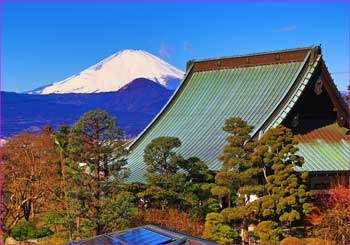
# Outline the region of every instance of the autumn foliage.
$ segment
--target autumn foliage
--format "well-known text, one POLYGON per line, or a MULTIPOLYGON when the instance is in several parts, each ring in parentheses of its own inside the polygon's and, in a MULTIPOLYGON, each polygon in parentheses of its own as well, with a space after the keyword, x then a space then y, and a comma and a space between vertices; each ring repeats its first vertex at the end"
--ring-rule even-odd
POLYGON ((54 187, 58 177, 55 165, 51 163, 51 156, 53 148, 50 142, 51 136, 48 132, 41 134, 22 133, 11 138, 3 145, 2 168, 3 183, 2 188, 2 228, 6 233, 15 226, 21 220, 28 220, 32 218, 44 208, 48 208, 50 201, 54 199, 54 187))
POLYGON ((326 240, 333 241, 336 243, 348 243, 350 240, 350 187, 346 187, 342 185, 339 185, 334 188, 328 190, 327 194, 321 198, 322 211, 320 217, 320 224, 315 227, 315 236, 326 240))
POLYGON ((146 224, 153 224, 157 225, 173 230, 194 236, 201 237, 203 232, 204 226, 204 221, 198 221, 191 219, 190 215, 187 213, 178 209, 170 209, 164 210, 152 208, 146 210, 140 211, 140 215, 143 223, 146 224))
POLYGON ((55 132, 46 126, 41 134, 22 133, 7 140, 2 149, 2 231, 21 240, 29 238, 45 236, 54 233, 51 237, 45 237, 59 243, 82 238, 148 224, 153 224, 179 232, 221 243, 239 243, 242 239, 244 243, 254 242, 258 237, 260 243, 279 243, 283 236, 288 236, 280 242, 284 244, 297 243, 307 244, 346 243, 350 241, 350 189, 341 185, 331 189, 317 200, 314 195, 315 205, 310 202, 309 180, 307 172, 297 173, 294 168, 303 164, 303 157, 298 155, 297 143, 292 135, 292 131, 282 126, 269 130, 258 140, 251 138, 252 128, 239 118, 231 118, 225 121, 224 130, 228 133, 227 142, 219 158, 223 164, 214 181, 214 175, 205 163, 196 157, 185 158, 176 151, 181 145, 180 138, 164 136, 154 139, 145 149, 144 160, 147 170, 145 177, 146 183, 125 183, 124 179, 129 175, 123 134, 113 118, 104 111, 97 109, 83 115, 73 127, 62 126, 55 132), (292 237, 291 228, 301 224, 309 225, 304 233, 312 231, 313 238, 300 238, 292 237), (250 233, 249 227, 255 227, 254 233, 250 233))

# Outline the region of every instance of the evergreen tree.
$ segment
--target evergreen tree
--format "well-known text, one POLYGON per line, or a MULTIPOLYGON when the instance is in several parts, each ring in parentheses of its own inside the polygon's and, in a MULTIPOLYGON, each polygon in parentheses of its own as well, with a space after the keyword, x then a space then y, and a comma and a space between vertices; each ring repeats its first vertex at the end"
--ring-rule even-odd
POLYGON ((54 163, 57 164, 57 170, 60 177, 60 184, 55 191, 59 204, 57 205, 55 209, 47 213, 45 217, 47 224, 54 225, 55 227, 59 226, 60 228, 56 232, 62 233, 63 239, 67 239, 67 234, 69 240, 72 240, 72 236, 73 230, 70 220, 68 207, 67 182, 67 178, 66 174, 67 164, 69 165, 68 152, 68 141, 70 129, 69 125, 59 125, 57 131, 53 133, 53 138, 52 143, 54 147, 54 152, 52 158, 54 163))
POLYGON ((184 172, 177 172, 180 168, 180 162, 184 161, 183 157, 175 152, 174 149, 181 146, 181 143, 179 139, 175 137, 164 137, 166 136, 153 139, 146 147, 144 151, 144 161, 147 166, 147 172, 145 175, 147 183, 147 189, 144 191, 138 194, 138 196, 151 202, 152 205, 164 209, 169 206, 179 206, 183 200, 183 196, 185 187, 185 182, 186 178, 184 172))
POLYGON ((253 127, 249 125, 244 121, 237 117, 226 119, 223 130, 229 134, 226 138, 227 143, 218 159, 223 162, 222 168, 215 178, 217 186, 212 189, 212 193, 220 198, 220 200, 227 195, 228 208, 223 210, 222 214, 224 215, 225 220, 233 224, 241 224, 241 228, 243 229, 243 239, 245 243, 248 243, 248 226, 249 216, 245 206, 250 202, 253 195, 257 196, 261 196, 264 188, 263 185, 258 183, 258 178, 262 171, 259 165, 252 161, 251 157, 256 145, 250 134, 252 133, 253 127), (231 209, 232 194, 237 194, 231 209))
POLYGON ((259 244, 279 244, 280 241, 282 237, 282 229, 277 225, 279 224, 273 221, 263 221, 258 224, 258 225, 254 231, 255 235, 260 238, 259 239, 259 244))
POLYGON ((225 224, 223 215, 218 213, 210 213, 206 216, 205 229, 204 227, 203 237, 204 239, 208 239, 217 242, 221 244, 234 244, 239 243, 239 234, 227 224, 225 224))
POLYGON ((122 191, 117 194, 110 197, 102 197, 102 206, 104 207, 101 214, 101 223, 103 224, 103 228, 104 232, 110 232, 125 229, 131 227, 131 220, 132 216, 136 213, 135 197, 131 192, 122 191))
POLYGON ((55 154, 54 159, 57 160, 58 167, 59 173, 62 177, 63 182, 65 178, 64 179, 65 164, 68 157, 68 140, 70 131, 70 127, 67 125, 59 125, 57 130, 54 134, 54 138, 55 154))
POLYGON ((192 214, 197 214, 202 216, 207 209, 207 200, 210 196, 208 184, 213 181, 213 176, 209 171, 207 165, 202 161, 196 157, 192 157, 188 159, 184 159, 181 155, 176 153, 174 149, 181 146, 180 140, 175 137, 160 137, 153 140, 146 147, 144 153, 144 160, 147 167, 147 172, 145 175, 147 183, 147 189, 137 195, 151 202, 153 206, 164 208, 167 207, 178 207, 182 209, 192 208, 192 214))
POLYGON ((69 187, 70 191, 69 196, 69 201, 71 216, 75 218, 75 222, 77 232, 77 236, 86 236, 97 235, 103 232, 104 225, 101 217, 104 206, 107 202, 101 198, 111 198, 116 194, 117 188, 121 181, 127 176, 128 172, 124 167, 126 161, 123 157, 126 153, 123 146, 122 135, 120 128, 116 126, 115 118, 109 116, 107 112, 100 109, 96 109, 85 113, 73 126, 69 134, 69 140, 68 147, 70 159, 73 159, 67 174, 70 176, 69 187))
POLYGON ((155 173, 163 175, 167 175, 176 173, 179 168, 179 163, 184 160, 181 155, 175 153, 174 149, 180 147, 181 143, 179 139, 175 137, 169 137, 165 136, 163 137, 159 137, 152 140, 146 147, 144 151, 144 161, 147 166, 147 171, 150 173, 155 173))
POLYGON ((301 156, 297 155, 297 141, 293 139, 292 131, 281 125, 269 130, 265 134, 259 141, 255 152, 253 156, 254 160, 264 165, 263 170, 266 182, 265 188, 266 192, 265 196, 255 201, 255 205, 259 207, 258 215, 261 220, 277 222, 281 226, 290 226, 295 222, 303 220, 313 209, 312 205, 308 203, 310 196, 308 189, 308 172, 297 173, 294 168, 303 164, 304 160, 301 156))
POLYGON ((209 201, 212 197, 210 190, 215 186, 213 174, 209 170, 207 165, 197 157, 192 157, 180 162, 180 166, 184 172, 186 180, 185 193, 185 199, 190 205, 192 217, 195 216, 201 220, 205 220, 205 215, 210 211, 212 211, 209 201))

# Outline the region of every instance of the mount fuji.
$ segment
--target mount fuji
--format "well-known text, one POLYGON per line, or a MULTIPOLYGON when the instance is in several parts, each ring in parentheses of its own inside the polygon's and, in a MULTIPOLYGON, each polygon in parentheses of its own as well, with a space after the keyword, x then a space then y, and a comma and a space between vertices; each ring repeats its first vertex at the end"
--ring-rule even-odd
POLYGON ((41 130, 44 125, 49 124, 55 129, 60 124, 73 125, 83 113, 98 108, 108 111, 110 115, 115 116, 119 125, 128 137, 135 137, 150 122, 168 100, 184 75, 182 71, 174 67, 157 57, 145 51, 139 50, 122 50, 73 76, 62 81, 38 88, 30 92, 18 93, 0 91, 0 95, 2 99, 2 138, 10 137, 22 131, 36 132, 41 130))
POLYGON ((161 85, 170 90, 174 90, 182 79, 184 72, 167 63, 159 58, 143 50, 136 50, 127 49, 118 52, 90 67, 64 80, 45 86, 41 87, 27 93, 30 94, 54 94, 77 93, 96 93, 117 91, 125 86, 132 81, 138 78, 145 78, 161 85))

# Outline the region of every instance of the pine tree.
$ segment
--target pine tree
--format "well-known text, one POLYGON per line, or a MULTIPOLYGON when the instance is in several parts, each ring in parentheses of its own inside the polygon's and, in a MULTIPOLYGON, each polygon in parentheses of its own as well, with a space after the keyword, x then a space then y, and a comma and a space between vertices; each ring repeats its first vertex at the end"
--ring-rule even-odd
POLYGON ((103 224, 103 228, 104 232, 110 232, 130 228, 131 224, 131 220, 132 216, 136 213, 135 196, 131 193, 126 191, 122 191, 111 197, 106 196, 102 197, 102 206, 104 207, 101 213, 101 224, 103 224))
POLYGON ((212 193, 220 198, 227 196, 228 202, 228 208, 223 210, 222 214, 228 222, 241 223, 241 227, 243 230, 243 239, 245 243, 248 243, 248 226, 249 216, 246 211, 246 206, 251 200, 252 195, 261 196, 263 192, 263 186, 257 182, 258 178, 262 171, 259 165, 252 161, 251 156, 254 151, 256 143, 251 136, 253 126, 248 125, 245 121, 237 117, 226 119, 223 130, 229 134, 226 138, 227 143, 218 159, 223 162, 222 168, 215 178, 217 186, 212 189, 212 193), (236 194, 237 193, 233 206, 231 209, 231 204, 232 194, 236 194))
POLYGON ((122 131, 116 125, 114 117, 110 117, 107 112, 100 109, 96 109, 85 113, 73 126, 69 135, 69 145, 68 143, 69 156, 72 161, 70 168, 67 173, 70 177, 69 185, 70 193, 69 193, 71 217, 75 217, 75 223, 78 235, 88 236, 101 234, 103 226, 101 217, 104 201, 102 203, 102 198, 111 198, 116 194, 117 188, 123 179, 127 177, 128 171, 124 168, 126 161, 123 157, 126 152, 123 146, 122 135, 122 131))
POLYGON ((256 201, 260 207, 258 214, 261 220, 277 222, 281 226, 291 226, 294 222, 302 220, 313 210, 313 206, 308 203, 310 196, 308 189, 308 172, 297 173, 294 168, 303 164, 304 160, 301 156, 297 155, 297 141, 293 139, 292 131, 281 125, 275 128, 268 130, 263 137, 259 140, 257 148, 253 156, 254 161, 260 162, 263 166, 266 183, 265 189, 268 194, 256 201))
POLYGON ((239 243, 239 234, 227 224, 225 224, 223 215, 218 213, 211 213, 207 214, 206 219, 205 226, 203 234, 203 238, 211 240, 217 242, 221 244, 234 244, 239 243))
POLYGON ((257 237, 259 237, 259 244, 279 244, 280 241, 282 237, 282 229, 277 225, 279 224, 273 221, 264 221, 259 223, 257 227, 255 228, 254 232, 257 237))
POLYGON ((168 137, 164 136, 153 139, 146 147, 144 153, 144 161, 147 166, 147 172, 145 175, 147 183, 147 189, 137 195, 150 201, 154 207, 159 207, 163 209, 166 207, 177 207, 183 209, 192 209, 192 214, 197 214, 203 216, 203 212, 207 209, 207 200, 210 196, 208 184, 213 181, 213 175, 209 172, 208 167, 205 163, 196 157, 192 157, 188 159, 184 159, 181 155, 175 152, 175 149, 181 146, 181 141, 175 137, 168 137))
POLYGON ((157 173, 162 175, 175 174, 179 168, 179 163, 184 159, 179 154, 175 153, 174 149, 181 146, 181 142, 178 138, 174 137, 162 136, 164 137, 159 137, 152 140, 146 147, 144 151, 144 161, 147 166, 147 171, 150 173, 157 173))
POLYGON ((212 196, 210 190, 215 186, 213 174, 209 170, 207 165, 197 157, 192 157, 180 162, 180 168, 184 171, 186 180, 185 191, 185 199, 190 206, 192 217, 195 216, 203 221, 205 219, 205 215, 210 211, 212 211, 210 205, 209 201, 212 196))
POLYGON ((51 225, 57 226, 61 227, 58 230, 61 234, 63 230, 63 236, 62 238, 66 239, 67 234, 70 241, 72 239, 72 235, 73 231, 72 226, 70 220, 68 208, 68 199, 67 178, 66 174, 67 164, 69 165, 68 150, 68 141, 70 129, 69 125, 59 125, 57 131, 53 132, 53 139, 51 143, 54 147, 54 151, 52 157, 53 161, 57 166, 58 173, 60 177, 60 184, 56 190, 55 189, 56 196, 60 204, 56 206, 55 210, 53 210, 46 215, 47 223, 51 225))
POLYGON ((138 196, 151 202, 151 206, 159 207, 163 209, 170 206, 179 206, 183 200, 183 195, 185 187, 185 182, 186 178, 184 172, 177 172, 180 168, 180 162, 184 161, 183 157, 175 152, 174 149, 181 146, 181 143, 179 139, 175 137, 168 137, 164 136, 153 139, 146 147, 144 151, 144 161, 147 166, 147 172, 145 175, 147 183, 147 186, 146 190, 138 194, 138 196))

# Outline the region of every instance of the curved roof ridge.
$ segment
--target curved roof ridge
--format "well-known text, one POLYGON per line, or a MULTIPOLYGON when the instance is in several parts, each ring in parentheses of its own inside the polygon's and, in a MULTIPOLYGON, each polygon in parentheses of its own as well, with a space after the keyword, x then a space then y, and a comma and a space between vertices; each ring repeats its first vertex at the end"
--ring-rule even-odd
POLYGON ((187 69, 193 65, 194 65, 193 70, 196 71, 202 71, 217 70, 234 68, 247 67, 258 66, 272 64, 277 64, 295 62, 302 62, 305 58, 308 53, 311 53, 311 62, 322 52, 320 46, 312 46, 310 47, 300 48, 294 49, 278 50, 269 52, 255 53, 242 55, 221 57, 217 58, 196 60, 191 60, 187 62, 187 69))
POLYGON ((189 60, 189 62, 198 62, 215 60, 233 58, 239 58, 244 57, 257 56, 262 55, 279 53, 290 52, 305 50, 311 50, 315 48, 319 48, 321 46, 317 45, 311 45, 313 46, 309 46, 297 48, 293 48, 277 50, 267 51, 263 52, 259 52, 243 54, 232 55, 226 56, 222 56, 210 58, 197 59, 189 60))

